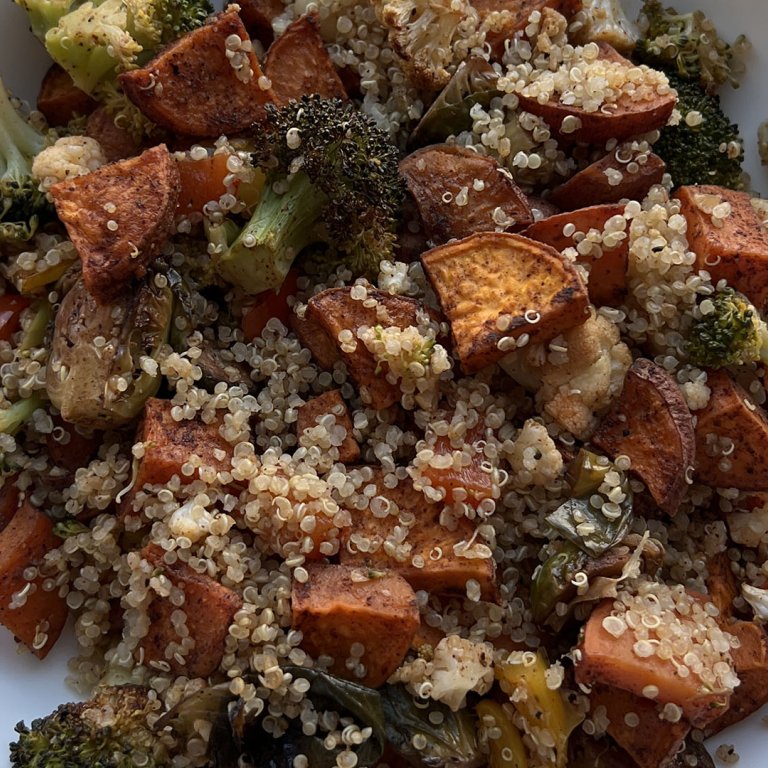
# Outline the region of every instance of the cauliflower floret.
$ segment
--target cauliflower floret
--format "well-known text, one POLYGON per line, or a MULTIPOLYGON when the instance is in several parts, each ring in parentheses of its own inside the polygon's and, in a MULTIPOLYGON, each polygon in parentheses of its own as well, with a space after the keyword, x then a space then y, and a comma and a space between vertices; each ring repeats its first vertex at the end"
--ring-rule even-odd
POLYGON ((528 418, 508 454, 508 459, 514 473, 515 485, 519 487, 534 485, 542 486, 552 482, 561 474, 563 467, 563 459, 554 442, 548 433, 546 427, 533 419, 528 418))
POLYGON ((468 56, 473 49, 481 49, 486 35, 481 30, 477 11, 465 0, 374 0, 374 8, 378 19, 389 31, 390 44, 402 60, 402 66, 412 84, 418 88, 429 91, 437 91, 447 84, 455 67, 468 56))
POLYGON ((540 386, 537 393, 537 403, 561 425, 579 439, 586 439, 592 434, 598 423, 597 414, 609 406, 613 399, 620 394, 625 376, 632 363, 632 358, 629 348, 621 341, 618 327, 603 317, 594 313, 587 321, 564 335, 565 359, 552 362, 551 357, 538 366, 535 349, 529 353, 526 362, 540 377, 540 386))
POLYGON ((582 11, 574 18, 575 42, 585 44, 591 41, 608 43, 618 51, 625 54, 631 53, 640 37, 640 33, 635 23, 628 18, 620 0, 584 0, 582 11))
POLYGON ((59 139, 51 146, 44 149, 35 157, 32 168, 33 176, 40 180, 40 190, 46 192, 55 184, 70 178, 87 174, 106 164, 107 159, 101 146, 96 140, 85 136, 68 136, 59 139))
POLYGON ((431 683, 430 697, 447 705, 455 712, 464 706, 467 693, 473 691, 482 695, 490 690, 494 681, 493 658, 493 647, 487 643, 476 642, 453 635, 442 638, 435 647, 430 677, 431 683))

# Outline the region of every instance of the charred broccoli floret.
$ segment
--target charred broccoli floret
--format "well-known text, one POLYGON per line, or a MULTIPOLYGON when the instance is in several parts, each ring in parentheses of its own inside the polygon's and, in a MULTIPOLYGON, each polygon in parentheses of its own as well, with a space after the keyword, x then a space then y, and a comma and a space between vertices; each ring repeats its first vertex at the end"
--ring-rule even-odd
POLYGON ((627 54, 633 50, 640 36, 639 31, 635 23, 628 18, 622 4, 621 0, 584 0, 582 10, 579 17, 582 25, 576 32, 576 38, 578 42, 587 42, 591 41, 608 43, 618 51, 627 54))
POLYGON ((32 177, 32 164, 34 157, 49 144, 48 138, 27 121, 17 110, 1 79, 0 80, 0 243, 26 241, 32 237, 41 221, 51 216, 53 209, 43 193, 38 190, 38 182, 32 177))
POLYGON ((711 92, 727 81, 737 86, 736 75, 742 71, 739 56, 740 51, 747 45, 746 38, 742 35, 732 44, 728 44, 721 38, 711 20, 700 10, 680 15, 673 7, 664 7, 660 0, 645 0, 640 17, 640 23, 644 33, 643 38, 637 45, 636 54, 643 62, 666 71, 674 71, 684 79, 698 81, 711 92))
MULTIPOLYGON (((385 133, 352 105, 315 96, 306 96, 280 109, 267 107, 267 127, 259 127, 275 167, 260 200, 249 221, 230 244, 221 243, 217 249, 216 268, 223 278, 252 294, 279 287, 295 258, 307 245, 322 242, 328 245, 327 259, 331 262, 345 263, 357 276, 376 274, 381 260, 391 258, 396 220, 403 195, 403 184, 398 171, 398 152, 385 133)), ((231 224, 217 226, 219 234, 231 224)))
POLYGON ((98 97, 98 88, 104 82, 112 81, 116 72, 136 67, 146 61, 165 44, 202 25, 212 10, 209 0, 97 0, 84 2, 77 0, 16 0, 29 14, 33 30, 44 43, 50 56, 68 72, 77 86, 84 91, 98 97))
POLYGON ((146 689, 138 686, 103 687, 88 702, 64 704, 49 716, 33 721, 30 728, 21 723, 16 726, 18 740, 10 745, 11 768, 133 768, 140 765, 152 768, 168 764, 163 748, 148 724, 147 716, 153 709, 146 689))
POLYGON ((654 144, 654 152, 664 160, 675 186, 698 184, 711 184, 742 190, 745 181, 742 167, 744 152, 738 126, 730 121, 721 108, 719 97, 708 93, 696 82, 686 81, 670 74, 670 84, 677 90, 678 98, 677 109, 682 117, 678 124, 665 126, 661 131, 659 140, 654 144))
POLYGON ((697 312, 698 316, 691 327, 686 340, 686 351, 692 363, 702 367, 717 368, 754 362, 768 363, 768 328, 757 310, 745 296, 727 286, 701 302, 697 312))

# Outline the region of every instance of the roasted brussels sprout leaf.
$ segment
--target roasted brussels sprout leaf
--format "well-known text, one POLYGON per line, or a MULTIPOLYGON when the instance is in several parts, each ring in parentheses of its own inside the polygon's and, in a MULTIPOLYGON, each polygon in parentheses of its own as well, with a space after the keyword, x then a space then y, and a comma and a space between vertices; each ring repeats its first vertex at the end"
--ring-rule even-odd
POLYGON ((570 542, 562 542, 558 552, 549 557, 536 572, 531 588, 531 604, 534 621, 539 624, 543 624, 550 617, 558 603, 568 603, 575 593, 576 589, 572 582, 577 572, 583 570, 588 558, 586 554, 574 544, 570 542))
POLYGON ((85 288, 82 279, 78 280, 64 297, 56 317, 46 382, 50 399, 66 421, 84 426, 102 428, 117 427, 127 424, 140 414, 146 400, 157 392, 161 379, 160 375, 146 359, 151 358, 156 362, 162 347, 167 340, 173 312, 173 296, 170 287, 159 288, 150 277, 142 283, 136 291, 123 295, 110 304, 99 305, 85 288))
POLYGON ((490 105, 491 99, 499 93, 497 86, 498 74, 487 61, 479 57, 471 57, 459 65, 451 79, 426 112, 410 136, 409 143, 413 147, 442 142, 450 135, 455 135, 472 127, 470 111, 475 104, 480 104, 486 108, 490 105))
POLYGON ((422 765, 428 768, 470 768, 484 764, 485 760, 477 744, 475 717, 466 709, 456 712, 441 704, 432 701, 427 708, 401 686, 387 685, 381 691, 381 704, 383 708, 387 740, 396 752, 415 765, 422 765), (429 715, 436 711, 442 715, 442 721, 437 725, 432 722, 429 715), (422 736, 423 748, 417 749, 414 745, 414 737, 422 736))
POLYGON ((610 472, 619 473, 615 466, 593 453, 582 449, 575 459, 569 473, 572 479, 573 496, 546 517, 546 521, 563 536, 592 557, 597 557, 619 542, 628 531, 632 513, 632 494, 627 478, 623 477, 620 483, 623 499, 615 503, 597 491, 610 472))

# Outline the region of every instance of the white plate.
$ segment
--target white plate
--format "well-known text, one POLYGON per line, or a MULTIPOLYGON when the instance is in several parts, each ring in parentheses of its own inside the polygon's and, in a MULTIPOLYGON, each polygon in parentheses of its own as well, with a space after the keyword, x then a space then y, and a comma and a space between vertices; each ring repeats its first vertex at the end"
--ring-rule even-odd
MULTIPOLYGON (((680 10, 698 7, 712 16, 726 38, 731 39, 745 31, 756 44, 748 63, 748 71, 740 90, 723 89, 723 102, 727 112, 741 126, 746 148, 746 167, 752 176, 754 188, 768 197, 768 170, 760 166, 756 148, 756 130, 761 121, 768 118, 768 90, 765 85, 765 74, 768 70, 768 44, 761 46, 759 42, 768 40, 768 7, 763 0, 732 0, 728 4, 715 0, 667 0, 680 10)), ((10 634, 0 627, 0 768, 9 768, 7 746, 13 737, 13 727, 18 722, 47 714, 60 704, 76 696, 64 683, 67 659, 75 647, 70 637, 63 638, 43 663, 28 654, 18 654, 10 634)), ((41 79, 47 67, 46 56, 42 47, 27 30, 25 14, 9 0, 0 0, 0 73, 8 86, 18 95, 33 102, 41 79)), ((738 768, 763 768, 768 765, 766 731, 760 718, 768 713, 768 708, 713 739, 713 748, 722 743, 733 743, 740 756, 738 768)), ((634 13, 641 6, 640 0, 623 0, 634 13)))

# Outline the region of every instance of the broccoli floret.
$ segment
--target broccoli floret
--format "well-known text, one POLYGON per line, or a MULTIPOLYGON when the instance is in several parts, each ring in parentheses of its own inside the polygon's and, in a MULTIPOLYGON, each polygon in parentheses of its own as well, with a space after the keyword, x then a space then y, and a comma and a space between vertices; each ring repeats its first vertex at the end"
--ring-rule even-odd
POLYGON ((582 25, 576 32, 576 41, 585 43, 591 41, 607 43, 624 54, 629 54, 634 48, 640 36, 637 26, 628 18, 620 0, 584 0, 582 11, 577 18, 581 21, 582 25))
POLYGON ((719 96, 709 94, 696 82, 682 80, 674 75, 669 75, 670 83, 676 90, 678 95, 677 109, 682 116, 678 124, 665 126, 653 148, 655 153, 663 159, 675 186, 698 184, 713 184, 735 189, 742 189, 746 183, 742 169, 744 152, 737 125, 732 123, 721 109, 719 96))
POLYGON ((742 34, 733 44, 726 43, 719 35, 711 20, 700 10, 681 15, 672 7, 665 8, 659 0, 645 0, 640 17, 640 25, 644 32, 643 39, 638 43, 636 54, 643 62, 666 71, 675 71, 684 79, 698 81, 711 92, 727 81, 738 86, 736 75, 743 71, 739 54, 748 46, 746 39, 742 34))
POLYGON ((10 745, 11 768, 134 768, 139 765, 154 768, 168 763, 162 747, 147 723, 147 716, 152 710, 147 689, 132 685, 102 688, 88 702, 64 704, 49 716, 33 721, 29 728, 22 723, 17 724, 18 740, 10 745))
POLYGON ((216 266, 222 277, 252 294, 280 286, 298 252, 313 243, 324 242, 328 247, 327 259, 345 263, 357 276, 377 274, 380 261, 392 257, 396 220, 403 197, 403 183, 398 172, 398 152, 387 136, 374 122, 351 105, 314 96, 306 96, 280 109, 269 106, 264 138, 276 166, 249 221, 228 248, 219 243, 216 266))
POLYGON ((49 144, 49 139, 26 120, 17 110, 8 92, 0 78, 0 243, 16 242, 29 240, 34 234, 40 222, 52 216, 53 209, 43 193, 38 190, 38 182, 32 177, 32 163, 35 156, 49 144))
POLYGON ((132 69, 144 63, 165 44, 202 25, 213 9, 209 0, 99 0, 84 2, 71 2, 65 12, 59 13, 64 5, 52 4, 52 0, 17 0, 28 12, 34 31, 42 38, 51 57, 68 72, 77 86, 84 91, 98 98, 101 84, 114 81, 116 72, 132 69))
POLYGON ((768 328, 757 310, 745 296, 729 287, 717 291, 698 305, 698 316, 689 330, 685 345, 686 352, 693 363, 702 367, 717 368, 754 362, 768 363, 768 328))

